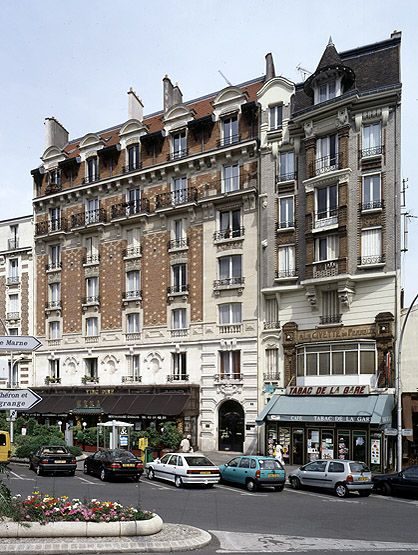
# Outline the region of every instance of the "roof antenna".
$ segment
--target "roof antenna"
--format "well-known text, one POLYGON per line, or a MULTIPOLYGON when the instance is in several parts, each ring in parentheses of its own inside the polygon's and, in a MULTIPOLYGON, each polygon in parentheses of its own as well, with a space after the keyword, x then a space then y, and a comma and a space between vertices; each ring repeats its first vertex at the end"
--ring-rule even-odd
POLYGON ((229 86, 232 86, 232 84, 226 77, 222 72, 222 71, 218 69, 219 74, 220 74, 229 86))
POLYGON ((299 71, 301 77, 304 82, 308 76, 313 74, 312 73, 312 72, 302 67, 300 63, 296 66, 296 70, 299 71))

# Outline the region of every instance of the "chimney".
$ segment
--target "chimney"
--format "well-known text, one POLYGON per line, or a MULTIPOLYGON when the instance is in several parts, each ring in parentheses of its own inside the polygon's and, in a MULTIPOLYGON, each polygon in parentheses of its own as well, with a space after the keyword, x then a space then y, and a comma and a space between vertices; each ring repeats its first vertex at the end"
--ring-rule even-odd
POLYGON ((177 82, 173 89, 173 105, 181 104, 183 101, 183 97, 182 92, 178 85, 178 83, 177 82))
POLYGON ((163 100, 164 112, 165 112, 170 109, 173 105, 174 88, 170 79, 167 75, 163 78, 163 100))
POLYGON ((274 63, 272 53, 268 53, 265 57, 266 63, 266 81, 268 81, 276 76, 275 71, 274 63))
POLYGON ((144 106, 141 100, 136 93, 131 87, 127 94, 128 94, 128 119, 135 119, 141 122, 143 121, 143 110, 144 106))
POLYGON ((69 132, 53 117, 45 118, 44 124, 45 126, 45 133, 46 149, 53 146, 57 147, 61 149, 68 143, 69 137, 69 132))
POLYGON ((402 32, 397 30, 395 30, 391 33, 391 37, 392 39, 397 38, 401 38, 402 32))

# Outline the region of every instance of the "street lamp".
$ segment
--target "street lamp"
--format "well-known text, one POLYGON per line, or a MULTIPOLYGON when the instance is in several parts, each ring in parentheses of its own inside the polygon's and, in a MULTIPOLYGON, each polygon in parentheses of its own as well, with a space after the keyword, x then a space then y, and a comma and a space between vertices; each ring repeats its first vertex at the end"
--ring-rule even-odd
POLYGON ((61 427, 62 425, 62 421, 60 420, 57 421, 57 424, 58 428, 59 426, 60 432, 62 431, 61 427))
POLYGON ((87 424, 84 420, 82 423, 83 428, 84 432, 87 426, 87 424))

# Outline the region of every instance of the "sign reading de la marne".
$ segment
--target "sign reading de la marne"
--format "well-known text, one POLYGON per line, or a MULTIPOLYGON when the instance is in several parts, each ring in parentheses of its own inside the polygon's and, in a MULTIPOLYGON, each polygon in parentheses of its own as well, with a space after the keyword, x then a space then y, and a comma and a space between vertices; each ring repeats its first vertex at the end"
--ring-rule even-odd
POLYGON ((16 351, 20 352, 27 351, 33 351, 37 349, 41 344, 38 339, 32 336, 0 336, 0 351, 16 351))

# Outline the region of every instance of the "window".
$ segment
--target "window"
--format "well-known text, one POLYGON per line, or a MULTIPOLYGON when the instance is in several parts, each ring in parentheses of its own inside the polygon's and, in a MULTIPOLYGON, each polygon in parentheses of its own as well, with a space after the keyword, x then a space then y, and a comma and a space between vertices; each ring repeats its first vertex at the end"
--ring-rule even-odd
POLYGON ((173 227, 174 237, 176 241, 180 241, 184 236, 184 230, 183 221, 182 219, 178 219, 173 221, 173 227))
POLYGON ((295 245, 289 245, 287 246, 283 246, 278 248, 278 268, 277 277, 280 278, 294 277, 296 275, 295 258, 295 245))
POLYGON ((265 330, 269 327, 272 329, 277 329, 279 326, 279 310, 278 303, 276 298, 265 298, 265 330), (266 329, 266 324, 268 325, 266 329))
POLYGON ((96 358, 87 358, 85 359, 86 369, 86 377, 95 379, 96 381, 98 378, 98 363, 97 365, 98 359, 96 358))
POLYGON ((19 299, 18 294, 10 294, 9 297, 8 301, 9 311, 7 312, 14 314, 19 314, 19 308, 20 310, 19 303, 19 299))
POLYGON ((369 125, 364 125, 362 129, 362 157, 372 156, 382 154, 381 133, 381 123, 377 122, 369 125))
POLYGON ((10 260, 9 258, 9 268, 8 283, 18 283, 19 281, 19 259, 15 258, 11 258, 10 260))
POLYGON ((19 331, 18 328, 8 328, 9 335, 19 335, 19 331))
POLYGON ((188 201, 187 177, 181 177, 173 179, 172 184, 172 200, 173 204, 180 204, 188 201))
POLYGON ((283 111, 283 107, 280 103, 280 105, 273 106, 269 108, 269 128, 270 130, 274 130, 278 129, 282 127, 283 111))
POLYGON ((140 356, 138 355, 132 355, 131 358, 131 374, 134 382, 135 381, 139 381, 141 380, 140 369, 140 356))
POLYGON ((329 225, 334 225, 338 223, 338 189, 336 185, 316 189, 316 208, 317 208, 315 220, 315 227, 325 227, 329 225))
POLYGON ((61 337, 60 332, 60 322, 58 321, 53 321, 49 322, 49 339, 51 340, 55 340, 60 338, 61 337))
POLYGON ((382 254, 382 232, 381 228, 376 228, 374 229, 362 230, 361 235, 361 258, 360 262, 362 266, 363 265, 381 263, 384 261, 382 254))
MULTIPOLYGON (((342 375, 375 374, 376 370, 376 346, 374 342, 352 342, 348 341, 344 343, 321 344, 302 346, 297 348, 297 376, 336 375, 342 375)), ((341 383, 345 383, 343 377, 341 383)))
POLYGON ((250 459, 246 458, 242 458, 239 465, 240 468, 249 468, 250 463, 250 459))
POLYGON ((172 292, 183 292, 187 291, 187 283, 186 266, 185 262, 180 264, 176 264, 172 266, 172 292))
POLYGON ((128 314, 127 315, 127 333, 139 333, 140 331, 140 317, 139 313, 130 313, 128 314))
POLYGON ((338 258, 338 237, 335 235, 329 235, 323 237, 317 238, 315 242, 315 247, 316 261, 334 260, 338 258))
POLYGON ((185 235, 184 224, 184 219, 177 219, 172 222, 172 231, 171 236, 174 238, 170 240, 168 245, 169 249, 187 247, 187 239, 185 235))
POLYGON ((17 249, 19 246, 18 228, 19 228, 18 224, 12 224, 14 225, 10 225, 9 230, 10 233, 8 243, 8 249, 11 250, 17 249))
POLYGON ((49 306, 50 308, 59 307, 60 305, 60 283, 53 283, 49 285, 49 306))
POLYGON ((284 152, 280 153, 279 162, 279 181, 286 181, 295 179, 295 167, 294 152, 284 152))
POLYGON ((326 172, 338 169, 338 136, 335 134, 319 138, 316 140, 316 162, 315 171, 316 175, 326 172))
POLYGON ((329 291, 322 291, 322 309, 321 324, 338 323, 341 321, 340 306, 338 294, 338 290, 333 290, 329 291))
POLYGON ((243 280, 242 279, 242 255, 232 255, 230 256, 220 257, 218 260, 219 282, 221 282, 216 285, 224 285, 241 284, 243 280))
POLYGON ((54 168, 48 172, 48 185, 51 186, 59 186, 61 183, 61 174, 59 169, 58 168, 54 168))
POLYGON ((242 307, 241 303, 227 303, 218 305, 219 317, 219 325, 241 324, 242 320, 242 307))
POLYGON ((172 159, 180 158, 187 155, 187 145, 186 130, 181 131, 173 134, 172 137, 172 159))
POLYGON ((172 353, 172 376, 174 380, 183 380, 187 379, 187 365, 186 352, 182 352, 178 353, 172 353))
POLYGON ((98 318, 94 317, 88 317, 90 318, 86 318, 86 335, 90 337, 97 336, 98 336, 98 318))
POLYGON ((93 199, 87 199, 85 207, 85 223, 88 224, 95 223, 99 222, 100 212, 99 205, 99 201, 98 197, 93 199))
POLYGON ((238 237, 242 235, 241 222, 241 209, 232 209, 234 210, 220 211, 219 214, 219 231, 216 235, 215 239, 227 239, 235 237, 238 237))
POLYGON ((60 360, 58 359, 52 359, 54 360, 49 360, 49 376, 55 380, 57 381, 60 380, 60 360))
POLYGON ((48 269, 57 269, 61 267, 61 252, 60 245, 58 244, 56 245, 52 245, 50 248, 50 261, 48 269))
POLYGON ((335 80, 331 80, 318 86, 318 90, 317 95, 318 96, 317 103, 321 103, 336 97, 337 95, 337 88, 335 80))
POLYGON ((140 274, 139 270, 134 270, 126 272, 126 285, 127 289, 126 296, 135 298, 140 296, 140 274))
POLYGON ((91 303, 98 302, 99 300, 99 278, 97 277, 91 277, 86 279, 86 303, 91 303))
POLYGON ((274 380, 278 380, 279 376, 279 367, 278 348, 270 348, 265 350, 266 362, 266 374, 265 379, 274 380))
POLYGON ((86 249, 86 263, 89 264, 95 264, 95 263, 99 262, 98 237, 87 237, 85 241, 86 249))
POLYGON ((137 143, 132 145, 128 146, 127 150, 128 160, 128 171, 131 171, 136 170, 140 168, 140 153, 139 144, 137 143))
POLYGON ((50 230, 52 231, 56 231, 60 229, 61 227, 61 211, 59 207, 54 207, 49 210, 50 226, 50 230))
POLYGON ((239 179, 239 165, 235 163, 234 165, 224 166, 223 170, 222 193, 226 193, 239 190, 240 186, 239 179))
POLYGON ((86 181, 89 183, 96 181, 99 177, 98 176, 98 161, 97 157, 91 157, 87 159, 87 172, 86 181))
POLYGON ((171 325, 172 329, 185 329, 188 327, 187 320, 187 313, 186 308, 177 308, 172 310, 171 315, 171 325))
POLYGON ((127 215, 138 214, 141 210, 141 191, 138 187, 134 189, 130 189, 127 194, 127 215))
POLYGON ((139 229, 134 228, 132 229, 128 229, 126 233, 127 245, 126 255, 129 256, 140 254, 140 240, 139 229))
POLYGON ((240 379, 241 375, 240 368, 240 350, 234 351, 219 351, 220 359, 220 375, 221 379, 240 379))
POLYGON ((362 197, 363 201, 362 206, 362 210, 368 210, 380 208, 382 207, 381 188, 381 178, 380 174, 364 176, 363 179, 362 197))
POLYGON ((290 228, 294 228, 294 201, 293 196, 289 197, 280 197, 278 202, 279 206, 279 229, 290 228))
POLYGON ((235 143, 239 141, 238 119, 237 115, 233 115, 222 120, 223 134, 223 145, 227 145, 235 143))

